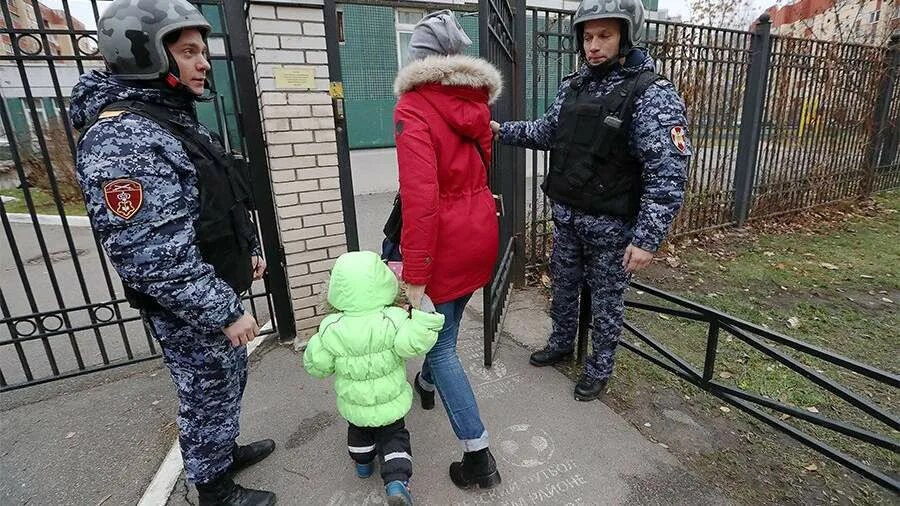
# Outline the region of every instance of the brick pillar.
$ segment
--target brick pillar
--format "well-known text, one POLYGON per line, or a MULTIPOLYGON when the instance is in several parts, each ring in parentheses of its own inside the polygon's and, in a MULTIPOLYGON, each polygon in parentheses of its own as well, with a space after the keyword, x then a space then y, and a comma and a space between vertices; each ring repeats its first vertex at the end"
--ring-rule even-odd
POLYGON ((284 247, 298 337, 303 342, 314 332, 324 315, 322 304, 329 271, 337 257, 347 251, 339 185, 333 112, 330 99, 324 22, 321 0, 270 0, 263 3, 251 3, 249 13, 250 38, 254 54, 257 86, 282 242, 284 247), (292 83, 276 82, 276 73, 284 76, 289 71, 295 78, 292 83), (310 90, 295 80, 299 73, 309 80, 310 90))

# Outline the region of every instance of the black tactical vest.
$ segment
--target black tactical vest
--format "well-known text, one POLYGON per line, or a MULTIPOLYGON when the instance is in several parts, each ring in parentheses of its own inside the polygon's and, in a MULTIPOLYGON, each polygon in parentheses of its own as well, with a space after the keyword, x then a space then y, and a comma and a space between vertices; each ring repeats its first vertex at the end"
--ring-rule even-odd
POLYGON ((561 107, 556 134, 551 149, 549 173, 542 186, 546 195, 554 200, 593 215, 611 215, 632 219, 638 214, 642 186, 641 179, 642 165, 629 152, 629 135, 635 102, 651 84, 661 78, 658 74, 648 71, 627 78, 609 93, 598 98, 586 92, 581 77, 575 77, 561 107))
MULTIPOLYGON (((238 163, 231 154, 227 153, 220 142, 211 140, 197 131, 196 126, 176 111, 168 107, 136 101, 123 101, 110 104, 100 112, 125 111, 140 115, 157 123, 181 142, 197 173, 200 203, 199 216, 194 223, 196 244, 204 261, 213 267, 217 277, 223 280, 239 294, 249 289, 252 283, 251 249, 254 242, 255 227, 250 218, 250 189, 248 181, 238 167, 238 163)), ((158 302, 152 297, 124 284, 125 296, 131 306, 137 309, 160 309, 158 302)), ((86 133, 95 120, 81 130, 86 133)))

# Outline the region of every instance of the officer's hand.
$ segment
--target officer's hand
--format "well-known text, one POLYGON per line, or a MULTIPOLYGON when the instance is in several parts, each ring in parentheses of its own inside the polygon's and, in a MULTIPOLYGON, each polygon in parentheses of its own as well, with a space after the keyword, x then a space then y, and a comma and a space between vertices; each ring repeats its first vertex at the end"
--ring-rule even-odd
POLYGON ((266 271, 267 265, 266 261, 260 256, 252 256, 253 274, 253 279, 256 280, 262 279, 262 278, 266 271))
POLYGON ((255 319, 250 313, 244 313, 239 319, 224 329, 223 331, 230 341, 233 347, 237 347, 245 345, 254 339, 259 333, 259 328, 255 319))
POLYGON ((623 265, 627 273, 634 273, 646 267, 652 260, 654 255, 653 253, 642 249, 632 244, 629 244, 624 254, 623 265))
POLYGON ((499 122, 494 121, 490 121, 490 126, 494 135, 495 139, 497 137, 500 131, 501 126, 499 122))
POLYGON ((413 308, 420 309, 423 296, 424 296, 426 285, 406 285, 406 292, 407 298, 410 304, 413 308))

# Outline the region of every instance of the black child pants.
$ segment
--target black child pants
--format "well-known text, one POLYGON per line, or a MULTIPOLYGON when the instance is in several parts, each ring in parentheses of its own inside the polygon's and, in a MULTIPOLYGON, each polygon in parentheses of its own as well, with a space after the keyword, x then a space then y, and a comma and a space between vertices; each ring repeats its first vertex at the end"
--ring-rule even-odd
POLYGON ((348 429, 348 447, 351 458, 357 463, 366 464, 373 462, 377 454, 379 458, 382 478, 385 484, 395 480, 408 481, 412 474, 412 462, 410 436, 403 418, 389 425, 381 427, 359 427, 350 423, 348 429))

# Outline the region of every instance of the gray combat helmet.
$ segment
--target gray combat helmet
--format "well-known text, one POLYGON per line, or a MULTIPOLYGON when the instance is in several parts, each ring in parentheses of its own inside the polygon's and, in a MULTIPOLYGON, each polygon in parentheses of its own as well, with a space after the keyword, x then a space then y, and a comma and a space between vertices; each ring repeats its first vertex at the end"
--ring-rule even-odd
POLYGON ((644 8, 641 0, 582 0, 577 9, 573 18, 573 30, 577 38, 576 42, 580 48, 583 25, 587 21, 603 19, 620 19, 624 21, 625 28, 622 34, 622 53, 641 42, 644 34, 644 23, 645 19, 644 8))
POLYGON ((170 58, 163 41, 166 35, 184 28, 198 28, 205 36, 211 29, 210 24, 197 9, 186 0, 115 0, 104 12, 98 22, 98 44, 100 52, 113 75, 128 80, 154 80, 165 76, 170 70, 170 58))

